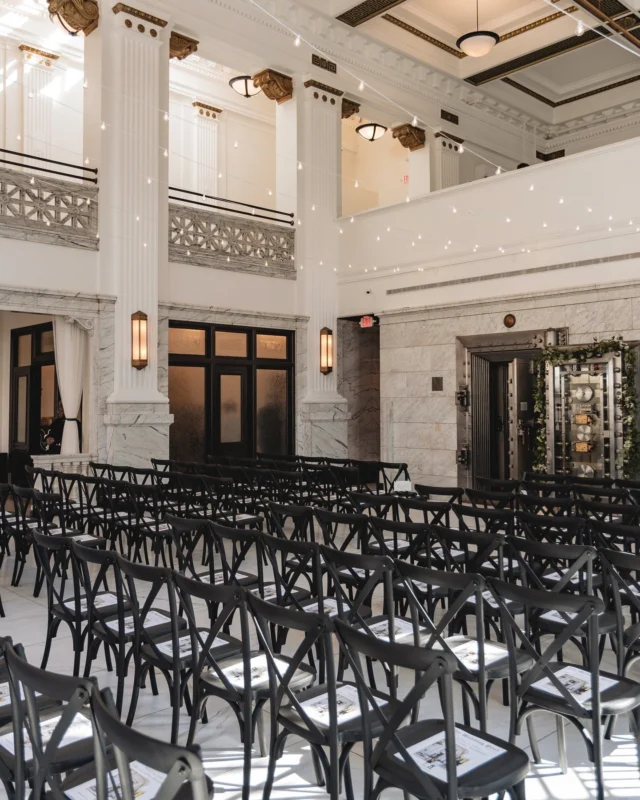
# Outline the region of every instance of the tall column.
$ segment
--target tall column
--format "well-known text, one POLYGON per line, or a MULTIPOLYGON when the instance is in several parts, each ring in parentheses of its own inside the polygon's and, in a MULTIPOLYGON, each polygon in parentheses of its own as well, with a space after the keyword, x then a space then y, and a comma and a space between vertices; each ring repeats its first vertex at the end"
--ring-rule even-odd
POLYGON ((408 169, 409 179, 408 196, 413 199, 423 196, 431 192, 431 178, 430 149, 426 145, 426 134, 425 130, 409 124, 404 124, 393 129, 393 138, 397 139, 401 145, 409 150, 408 161, 408 169))
POLYGON ((460 161, 462 140, 452 139, 446 134, 437 132, 434 137, 433 161, 434 173, 433 189, 436 190, 458 185, 460 182, 460 161))
POLYGON ((101 92, 100 119, 92 121, 100 130, 99 162, 100 172, 100 291, 116 295, 113 391, 107 401, 106 415, 108 459, 114 463, 147 464, 149 457, 168 457, 169 426, 173 418, 168 412, 168 400, 157 389, 158 360, 157 355, 158 283, 168 264, 167 203, 167 146, 170 25, 153 14, 153 4, 132 6, 117 3, 109 13, 103 13, 100 20, 100 36, 86 38, 86 50, 99 49, 99 53, 88 54, 94 76, 101 72, 101 85, 92 89, 101 92), (142 370, 132 367, 132 315, 140 310, 148 317, 148 363, 142 370))
MULTIPOLYGON (((341 177, 341 144, 342 92, 313 80, 296 80, 293 100, 278 110, 276 119, 277 157, 277 187, 279 202, 286 203, 286 196, 293 192, 296 196, 296 249, 298 312, 309 318, 306 347, 299 347, 298 352, 306 362, 306 370, 297 369, 302 381, 297 423, 297 452, 310 455, 347 456, 347 400, 337 392, 337 326, 338 298, 336 273, 339 262, 339 246, 336 219, 338 214, 341 177), (326 375, 320 371, 320 330, 325 327, 333 331, 333 371, 326 375)), ((290 207, 291 198, 284 208, 290 207)))

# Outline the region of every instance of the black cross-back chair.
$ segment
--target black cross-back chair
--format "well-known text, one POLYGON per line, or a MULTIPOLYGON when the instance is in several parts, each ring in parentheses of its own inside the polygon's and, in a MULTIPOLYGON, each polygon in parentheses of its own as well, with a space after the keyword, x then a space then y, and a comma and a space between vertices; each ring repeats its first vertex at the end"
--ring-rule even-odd
POLYGON ((399 521, 400 517, 399 508, 400 496, 391 494, 378 494, 367 492, 347 492, 348 504, 342 510, 353 513, 363 514, 372 518, 386 519, 390 519, 394 521, 399 521))
POLYGON ((73 677, 43 670, 27 662, 21 645, 5 643, 4 650, 14 716, 12 724, 0 732, 0 736, 10 736, 0 746, 0 776, 10 798, 21 800, 25 797, 24 787, 27 780, 31 786, 33 798, 43 797, 45 793, 56 800, 66 800, 59 788, 60 775, 91 762, 94 756, 93 731, 88 705, 96 679, 73 677), (44 706, 37 698, 38 693, 54 702, 44 706))
POLYGON ((495 492, 509 494, 517 494, 520 488, 521 482, 520 480, 511 479, 501 479, 485 477, 477 477, 476 480, 477 488, 482 491, 487 492, 495 492))
MULTIPOLYGON (((317 542, 283 538, 262 533, 259 538, 258 552, 262 556, 261 560, 271 568, 275 593, 267 599, 278 605, 293 606, 301 611, 310 603, 322 603, 322 572, 320 546, 317 542)), ((260 594, 257 588, 251 592, 257 595, 260 594)))
MULTIPOLYGON (((520 580, 523 586, 539 590, 588 596, 594 595, 596 587, 602 588, 602 575, 594 572, 594 566, 598 566, 597 550, 591 546, 538 542, 515 536, 508 539, 507 550, 520 566, 520 580)), ((532 633, 532 641, 539 643, 539 638, 546 634, 559 635, 566 623, 566 615, 553 611, 537 617, 536 628, 532 633)), ((615 612, 604 609, 598 616, 597 624, 600 658, 604 651, 605 637, 609 635, 614 645, 617 622, 615 612)), ((586 625, 571 641, 581 654, 585 664, 589 657, 586 625)))
POLYGON ((524 480, 520 486, 520 495, 530 497, 564 499, 573 499, 574 496, 571 484, 567 482, 559 482, 555 483, 551 482, 524 480))
POLYGON ((7 483, 0 483, 0 567, 3 565, 5 555, 11 555, 10 547, 11 533, 11 527, 15 522, 16 518, 13 510, 11 486, 7 483), (11 511, 9 507, 11 504, 11 511))
POLYGON ((381 461, 377 463, 379 472, 378 485, 378 491, 382 494, 391 494, 395 492, 395 485, 397 481, 401 481, 410 482, 410 476, 407 463, 398 462, 385 462, 381 461))
MULTIPOLYGON (((14 517, 7 525, 9 534, 13 541, 14 549, 14 567, 12 575, 11 586, 18 586, 20 582, 27 559, 33 545, 33 531, 39 529, 41 524, 39 520, 32 517, 33 495, 33 489, 16 486, 11 486, 11 496, 14 506, 14 517)), ((36 563, 36 576, 34 588, 34 596, 38 597, 44 578, 38 563, 36 563)))
POLYGON ((451 521, 450 517, 451 513, 451 507, 450 503, 430 500, 417 496, 419 497, 401 497, 399 501, 400 507, 404 515, 404 521, 408 522, 415 521, 412 517, 412 511, 415 516, 421 517, 420 522, 430 525, 443 525, 450 528, 451 521))
POLYGON ((574 487, 611 488, 615 480, 609 477, 589 478, 584 478, 573 476, 567 476, 567 481, 574 487))
POLYGON ((516 497, 518 511, 534 515, 541 515, 555 517, 569 517, 573 516, 575 503, 572 497, 564 497, 544 496, 528 494, 520 494, 516 497))
POLYGON ((338 620, 335 625, 341 647, 355 677, 361 709, 372 708, 372 713, 364 715, 362 728, 365 765, 363 798, 376 800, 386 788, 395 787, 421 800, 456 800, 460 797, 478 798, 508 790, 514 800, 524 800, 524 780, 529 768, 529 760, 522 750, 489 734, 455 722, 452 683, 452 677, 459 666, 451 653, 403 644, 385 642, 355 630, 338 620), (409 689, 401 699, 393 686, 384 702, 375 691, 362 668, 361 658, 385 663, 390 671, 407 670, 415 675, 409 689), (458 750, 464 747, 463 738, 476 740, 482 748, 496 747, 496 757, 486 761, 465 774, 458 775, 458 750), (419 704, 431 688, 438 686, 443 718, 416 721, 419 704), (383 731, 379 736, 371 723, 372 718, 383 731))
POLYGON ((525 537, 533 541, 563 544, 572 544, 581 545, 590 543, 589 527, 583 518, 572 516, 549 516, 545 514, 538 514, 521 511, 518 515, 519 531, 525 537))
POLYGON ((150 460, 153 467, 155 469, 159 472, 170 471, 175 468, 179 462, 171 459, 163 459, 151 458, 150 460))
POLYGON ((315 540, 314 513, 313 507, 302 505, 285 505, 268 501, 267 529, 270 534, 284 538, 293 540, 310 542, 315 540))
POLYGON ((135 798, 139 786, 151 783, 149 789, 155 796, 164 800, 209 800, 213 795, 213 784, 204 771, 200 748, 196 746, 183 747, 153 738, 127 726, 120 721, 110 689, 100 690, 94 688, 91 700, 91 707, 95 728, 95 763, 89 767, 83 767, 66 778, 61 787, 63 793, 79 787, 85 788, 99 800, 135 798))
MULTIPOLYGON (((487 731, 487 706, 489 694, 494 681, 509 679, 509 654, 506 644, 485 638, 484 603, 488 590, 484 577, 478 574, 435 570, 403 562, 395 562, 400 583, 396 590, 401 587, 406 598, 414 632, 420 626, 428 632, 428 636, 406 643, 421 644, 428 649, 441 648, 455 657, 458 666, 452 677, 461 686, 465 726, 470 724, 469 700, 482 730, 487 731), (446 598, 444 611, 438 618, 432 613, 436 599, 446 598), (475 612, 475 635, 468 632, 468 617, 470 604, 475 612)), ((523 654, 518 656, 517 670, 522 673, 530 664, 530 658, 523 654)))
POLYGON ((560 473, 549 473, 529 471, 525 471, 523 477, 523 482, 529 482, 539 484, 563 484, 572 483, 575 478, 571 475, 567 475, 560 473))
POLYGON ((504 536, 512 534, 515 529, 515 513, 509 509, 483 508, 455 503, 452 507, 461 529, 500 534, 504 536))
MULTIPOLYGON (((41 668, 46 669, 53 641, 57 635, 60 625, 64 623, 70 629, 73 651, 73 676, 79 675, 81 659, 87 634, 88 602, 86 595, 82 591, 82 582, 77 562, 72 558, 70 537, 45 535, 35 531, 34 536, 34 551, 45 578, 47 593, 47 630, 41 668)), ((115 613, 117 606, 112 602, 110 610, 115 613)))
POLYGON ((435 486, 415 483, 414 488, 418 495, 425 499, 446 502, 451 504, 456 503, 461 503, 464 495, 464 490, 462 487, 442 486, 435 486))
POLYGON ((216 553, 212 530, 207 520, 202 517, 182 517, 167 513, 165 519, 173 534, 173 542, 178 570, 190 577, 203 579, 214 582, 223 580, 222 569, 216 567, 216 553))
POLYGON ((609 503, 605 502, 581 500, 576 500, 576 513, 580 516, 589 521, 616 523, 626 525, 636 525, 640 524, 640 506, 633 504, 609 503))
MULTIPOLYGON (((604 601, 593 596, 578 596, 555 592, 538 590, 492 580, 490 587, 500 605, 503 626, 510 655, 514 660, 517 651, 524 651, 532 658, 533 664, 524 674, 517 675, 512 661, 510 679, 510 741, 515 741, 523 721, 538 711, 546 711, 556 715, 560 767, 565 772, 567 767, 564 719, 572 723, 580 733, 586 744, 589 758, 594 764, 598 800, 604 800, 603 762, 603 718, 613 718, 623 714, 630 714, 631 728, 640 752, 640 684, 615 674, 599 670, 598 617, 604 609, 604 601), (537 646, 533 640, 539 616, 550 611, 557 611, 567 619, 559 634, 537 646), (559 654, 573 638, 580 637, 585 626, 587 630, 587 664, 578 664, 559 659, 559 654), (515 602, 525 608, 525 622, 521 626, 506 608, 505 601, 515 602)), ((534 735, 530 743, 535 762, 540 764, 540 752, 534 735)))
POLYGON ((625 489, 636 503, 640 503, 640 481, 627 479, 616 479, 614 485, 615 488, 620 489, 625 489))
POLYGON ((617 622, 615 650, 619 675, 626 675, 629 671, 640 659, 640 601, 640 556, 636 554, 632 555, 624 551, 609 549, 601 549, 599 553, 603 571, 604 595, 614 610, 617 622), (625 608, 630 610, 632 624, 627 627, 625 616, 625 608))
POLYGON ((167 682, 172 699, 172 742, 176 741, 180 708, 182 704, 186 682, 182 680, 182 664, 177 643, 181 631, 186 630, 186 621, 179 616, 171 573, 168 568, 132 562, 118 554, 118 565, 131 606, 131 613, 125 617, 118 617, 116 622, 119 637, 130 644, 126 659, 133 664, 134 669, 132 694, 126 724, 133 725, 140 688, 149 674, 153 693, 157 694, 155 675, 156 667, 161 671, 167 682), (172 645, 171 654, 163 659, 158 643, 170 641, 172 645), (144 600, 139 599, 139 593, 144 588, 145 594, 144 600), (157 604, 168 605, 168 610, 157 604))
POLYGON ((107 669, 113 668, 111 658, 113 654, 117 679, 117 696, 118 709, 122 709, 125 676, 130 658, 132 634, 125 634, 124 620, 131 615, 131 603, 124 589, 117 554, 114 550, 101 550, 88 547, 71 539, 72 554, 77 566, 87 604, 86 658, 84 676, 88 677, 101 646, 103 647, 107 669))
POLYGON ((260 541, 261 535, 257 530, 231 527, 211 522, 210 526, 212 531, 221 566, 224 585, 239 585, 258 590, 261 595, 265 589, 264 564, 260 548, 260 541), (249 563, 255 560, 255 568, 249 563))
POLYGON ((424 545, 424 540, 429 527, 423 523, 417 522, 403 522, 374 516, 370 516, 369 525, 366 537, 362 540, 362 552, 380 555, 387 555, 394 558, 412 559, 424 545))
POLYGON ((606 503, 612 505, 636 505, 635 500, 626 488, 614 488, 610 486, 586 486, 578 484, 572 487, 576 499, 584 501, 593 502, 606 503))
POLYGON ((325 545, 336 549, 347 550, 351 547, 359 548, 362 540, 366 533, 368 522, 367 516, 360 514, 349 514, 318 508, 314 508, 314 514, 317 522, 325 545), (346 535, 342 538, 342 526, 346 529, 346 535))
POLYGON ((95 462, 91 461, 89 465, 90 468, 96 478, 102 478, 106 479, 113 480, 113 469, 112 465, 105 463, 95 462))
POLYGON ((614 550, 620 550, 635 555, 640 555, 640 526, 636 525, 629 525, 591 520, 589 524, 593 539, 593 544, 598 547, 614 550))
POLYGON ((484 509, 506 509, 511 511, 515 511, 517 499, 516 494, 512 491, 499 491, 492 489, 475 489, 467 488, 464 493, 473 507, 484 509))
POLYGON ((167 510, 166 497, 163 489, 156 485, 142 485, 127 483, 126 487, 130 503, 133 510, 133 517, 128 534, 134 539, 133 553, 128 555, 132 560, 150 563, 147 545, 150 545, 154 564, 173 568, 175 565, 173 553, 173 537, 171 528, 165 520, 167 510))
POLYGON ((25 469, 30 488, 34 488, 46 493, 59 493, 60 489, 59 484, 60 471, 27 465, 25 469))
POLYGON ((355 743, 361 740, 361 722, 354 684, 338 680, 336 673, 331 633, 333 629, 329 616, 315 613, 305 613, 289 608, 278 607, 254 597, 249 597, 249 606, 268 665, 269 677, 269 699, 271 732, 268 769, 263 796, 265 800, 270 798, 278 760, 283 754, 288 736, 299 736, 310 745, 318 784, 325 786, 331 800, 338 800, 344 778, 347 800, 355 800, 351 778, 349 755, 355 743), (321 653, 321 674, 326 675, 326 680, 300 691, 298 672, 313 658, 313 653, 321 653), (283 629, 296 631, 300 637, 287 663, 279 662, 279 653, 273 642, 272 632, 283 629), (355 695, 355 703, 348 704, 348 691, 355 695))

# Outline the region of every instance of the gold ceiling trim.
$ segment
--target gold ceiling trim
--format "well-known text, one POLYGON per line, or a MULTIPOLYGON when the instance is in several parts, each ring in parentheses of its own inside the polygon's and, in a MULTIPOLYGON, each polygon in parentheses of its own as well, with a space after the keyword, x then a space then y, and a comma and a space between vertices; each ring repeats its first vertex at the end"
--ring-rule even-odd
POLYGON ((20 44, 18 49, 23 52, 30 54, 37 55, 45 59, 52 60, 58 60, 60 56, 25 44, 20 44))
POLYGON ((47 0, 48 9, 50 17, 58 16, 63 25, 72 36, 82 31, 86 37, 97 28, 99 20, 99 10, 97 0, 47 0))
POLYGON ((304 82, 305 88, 313 87, 325 92, 332 94, 338 97, 342 97, 344 93, 343 91, 334 88, 326 84, 319 82, 315 80, 311 79, 304 82))
POLYGON ((112 9, 114 14, 125 13, 129 15, 145 21, 156 26, 163 28, 167 26, 167 21, 142 11, 120 2, 118 2, 112 9))
POLYGON ((342 119, 347 119, 360 112, 360 104, 357 102, 349 99, 343 96, 342 101, 342 119))
POLYGON ((406 0, 364 0, 355 6, 339 15, 336 19, 352 27, 356 27, 378 16, 404 2, 406 0))
POLYGON ((604 92, 640 81, 640 75, 638 75, 622 80, 558 101, 554 101, 508 77, 502 78, 503 82, 529 95, 551 107, 555 108, 597 95, 604 92))
POLYGON ((192 104, 193 107, 197 109, 199 114, 213 117, 215 119, 217 114, 223 113, 223 109, 218 108, 195 100, 192 104))
POLYGON ((640 49, 640 38, 636 35, 630 32, 630 28, 635 27, 633 18, 629 20, 625 25, 618 21, 630 17, 635 17, 634 12, 624 6, 620 3, 615 3, 619 8, 618 12, 610 15, 606 13, 602 10, 600 0, 596 0, 596 3, 586 0, 576 0, 579 6, 583 9, 618 33, 631 43, 640 49))
POLYGON ((393 138, 398 140, 402 146, 412 152, 414 152, 425 147, 426 141, 426 131, 416 126, 407 123, 400 126, 393 128, 392 133, 393 138))
POLYGON ((253 82, 255 87, 260 88, 268 99, 273 100, 280 104, 292 99, 293 95, 293 81, 292 77, 284 74, 272 69, 267 68, 253 76, 253 82))
MULTIPOLYGON (((465 58, 466 54, 419 29, 390 14, 387 13, 382 15, 382 19, 392 23, 409 33, 437 47, 447 53, 454 56, 459 59, 465 58)), ((504 34, 500 37, 500 41, 505 41, 554 21, 564 16, 563 12, 554 12, 554 13, 526 25, 504 34)), ((572 13, 578 10, 577 6, 570 6, 567 10, 568 13, 572 13)))
POLYGON ((199 41, 178 32, 172 30, 171 34, 169 47, 170 51, 170 58, 174 58, 182 60, 195 53, 198 49, 199 41))

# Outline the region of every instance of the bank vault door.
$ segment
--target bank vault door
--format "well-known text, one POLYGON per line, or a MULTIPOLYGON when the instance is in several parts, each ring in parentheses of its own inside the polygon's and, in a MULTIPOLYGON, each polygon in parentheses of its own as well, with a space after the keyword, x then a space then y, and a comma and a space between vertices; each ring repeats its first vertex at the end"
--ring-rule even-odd
POLYGON ((477 354, 471 354, 471 425, 473 482, 476 486, 479 478, 487 477, 497 479, 521 479, 524 472, 531 469, 533 438, 533 386, 529 359, 514 357, 509 358, 507 354, 494 353, 489 357, 477 354))

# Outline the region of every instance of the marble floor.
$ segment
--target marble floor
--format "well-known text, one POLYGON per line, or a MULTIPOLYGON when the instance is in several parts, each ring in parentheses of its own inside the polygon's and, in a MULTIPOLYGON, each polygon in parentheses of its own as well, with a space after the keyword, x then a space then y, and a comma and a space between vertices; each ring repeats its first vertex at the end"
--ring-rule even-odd
MULTIPOLYGON (((549 714, 539 714, 534 722, 544 763, 533 767, 526 783, 527 800, 587 800, 595 796, 595 783, 592 768, 586 757, 585 747, 573 726, 566 726, 569 769, 566 775, 559 770, 555 721, 549 714)), ((236 719, 224 703, 209 700, 209 723, 198 727, 196 740, 201 746, 207 771, 215 783, 215 797, 219 800, 235 800, 240 797, 242 781, 242 756, 236 719)), ((0 591, 6 614, 0 621, 0 635, 11 635, 15 641, 23 643, 28 660, 39 665, 44 646, 46 626, 46 596, 33 597, 35 567, 32 562, 26 567, 20 587, 10 587, 10 579, 13 559, 8 557, 0 570, 0 591)), ((624 720, 620 720, 613 741, 606 742, 604 770, 607 794, 611 798, 640 798, 640 778, 637 752, 624 720)), ((301 800, 328 797, 315 783, 309 747, 301 740, 291 738, 285 754, 278 764, 273 800, 301 800)), ((134 727, 152 736, 164 739, 170 726, 171 712, 167 689, 158 678, 159 695, 154 697, 149 687, 141 691, 134 727)), ((70 637, 63 625, 53 647, 48 669, 67 673, 71 667, 70 637)), ((499 686, 492 693, 489 706, 490 731, 497 736, 507 736, 508 710, 502 704, 499 686)), ((252 763, 252 800, 261 798, 267 760, 256 755, 252 763)), ((351 756, 356 798, 362 797, 362 753, 357 748, 351 756)), ((101 687, 110 686, 115 689, 115 680, 100 656, 93 671, 101 687)), ((431 691, 422 707, 421 717, 441 716, 437 696, 431 691)), ((186 741, 189 717, 183 710, 180 729, 180 742, 186 741)), ((401 792, 390 790, 382 794, 383 800, 400 800, 401 792)), ((528 750, 528 740, 524 735, 517 744, 528 750)), ((605 662, 611 662, 610 654, 605 654, 605 662)), ((128 692, 125 696, 125 709, 128 705, 128 692)))

